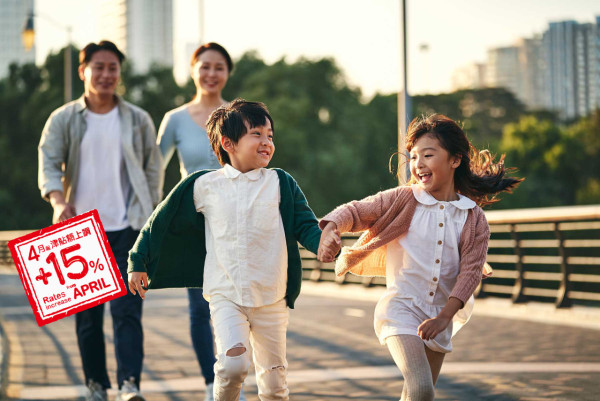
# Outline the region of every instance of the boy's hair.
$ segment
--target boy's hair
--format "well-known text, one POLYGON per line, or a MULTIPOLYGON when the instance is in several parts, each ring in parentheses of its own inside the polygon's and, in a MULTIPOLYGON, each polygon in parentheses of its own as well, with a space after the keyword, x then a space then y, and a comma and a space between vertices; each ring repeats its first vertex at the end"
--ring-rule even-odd
POLYGON ((228 74, 231 74, 234 66, 233 62, 229 54, 225 48, 219 44, 214 42, 209 42, 202 45, 195 50, 191 58, 190 64, 192 68, 196 63, 201 54, 208 50, 212 50, 216 51, 222 55, 225 59, 227 66, 228 70, 228 74))
MULTIPOLYGON (((498 162, 494 162, 494 156, 487 150, 478 151, 469 141, 461 127, 453 120, 441 114, 433 114, 413 119, 408 128, 406 142, 406 148, 409 153, 419 138, 428 134, 438 139, 441 146, 452 156, 461 157, 461 162, 454 172, 455 191, 472 199, 480 206, 491 204, 497 201, 496 194, 503 191, 511 192, 523 179, 505 176, 514 168, 505 168, 503 154, 498 162)), ((411 177, 409 184, 416 183, 416 177, 411 177)))
POLYGON ((274 123, 265 104, 258 102, 251 102, 238 98, 231 102, 221 106, 214 111, 209 117, 206 126, 211 145, 221 165, 231 162, 228 154, 221 144, 221 137, 229 138, 235 145, 247 132, 246 122, 251 128, 263 126, 269 121, 274 133, 274 123))
POLYGON ((106 50, 111 52, 115 54, 119 61, 120 66, 125 58, 125 56, 118 48, 114 43, 106 40, 102 40, 97 44, 92 42, 86 45, 79 53, 79 62, 80 66, 87 65, 90 61, 94 53, 102 50, 106 50))

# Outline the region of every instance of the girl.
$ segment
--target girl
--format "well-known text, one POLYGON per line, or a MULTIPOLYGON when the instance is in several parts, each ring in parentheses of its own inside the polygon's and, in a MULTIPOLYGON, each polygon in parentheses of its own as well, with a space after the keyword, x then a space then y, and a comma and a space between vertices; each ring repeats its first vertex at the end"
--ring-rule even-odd
POLYGON ((367 276, 386 276, 387 290, 377 304, 374 322, 376 334, 382 344, 386 344, 405 381, 401 400, 434 400, 434 389, 445 354, 452 351, 453 318, 465 324, 470 314, 472 305, 472 294, 482 279, 489 238, 489 228, 483 212, 480 207, 495 202, 495 194, 515 188, 522 179, 507 177, 502 157, 496 164, 488 151, 477 152, 457 123, 444 115, 435 114, 430 116, 414 119, 409 126, 407 136, 407 149, 410 155, 411 178, 408 186, 402 186, 384 191, 360 201, 353 201, 337 208, 322 219, 320 225, 331 240, 324 242, 319 254, 331 253, 337 243, 338 232, 356 232, 366 230, 352 247, 344 247, 336 265, 336 272, 339 277, 347 272, 367 276))

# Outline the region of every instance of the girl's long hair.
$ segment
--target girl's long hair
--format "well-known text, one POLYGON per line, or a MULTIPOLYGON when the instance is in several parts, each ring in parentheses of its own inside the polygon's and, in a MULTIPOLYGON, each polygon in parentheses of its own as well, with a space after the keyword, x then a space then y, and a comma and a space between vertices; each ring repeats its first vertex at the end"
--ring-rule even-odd
MULTIPOLYGON (((514 171, 514 168, 505 168, 503 154, 497 162, 494 162, 494 156, 487 150, 478 151, 469 141, 461 127, 453 120, 441 114, 431 114, 433 115, 419 117, 412 120, 408 128, 406 142, 406 148, 409 153, 418 139, 427 134, 432 135, 439 140, 440 144, 452 156, 461 157, 461 164, 455 169, 454 177, 455 191, 472 199, 480 206, 488 205, 498 201, 496 195, 502 191, 511 192, 524 178, 507 177, 507 173, 514 171)), ((411 177, 409 184, 416 183, 416 177, 411 177)))

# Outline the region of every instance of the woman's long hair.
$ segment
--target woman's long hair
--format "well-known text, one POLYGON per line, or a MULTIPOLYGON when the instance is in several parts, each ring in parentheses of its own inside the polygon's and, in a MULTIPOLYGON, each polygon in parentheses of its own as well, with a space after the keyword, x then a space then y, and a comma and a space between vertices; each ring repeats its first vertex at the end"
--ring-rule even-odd
MULTIPOLYGON (((433 115, 419 117, 412 120, 408 128, 406 142, 406 148, 409 153, 419 138, 427 134, 431 135, 438 139, 441 145, 451 156, 460 157, 461 161, 454 174, 455 191, 474 200, 481 207, 498 201, 496 195, 502 191, 511 192, 524 178, 507 177, 507 173, 514 171, 514 168, 505 168, 503 154, 498 161, 494 163, 494 156, 487 150, 478 151, 469 141, 461 127, 453 120, 441 114, 431 114, 433 115)), ((411 177, 409 184, 417 182, 415 177, 411 177)))

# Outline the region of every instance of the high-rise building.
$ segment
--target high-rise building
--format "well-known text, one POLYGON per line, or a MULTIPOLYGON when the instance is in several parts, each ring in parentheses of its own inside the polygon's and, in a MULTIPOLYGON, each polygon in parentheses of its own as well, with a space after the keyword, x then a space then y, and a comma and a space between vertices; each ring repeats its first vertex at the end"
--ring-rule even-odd
POLYGON ((486 77, 486 65, 483 63, 470 63, 455 70, 452 75, 451 80, 451 88, 453 91, 465 89, 479 89, 487 86, 486 77))
POLYGON ((576 74, 575 39, 577 28, 577 22, 573 21, 550 22, 548 30, 543 35, 543 47, 545 63, 546 67, 545 72, 545 91, 546 107, 552 110, 558 111, 562 118, 570 119, 577 117, 576 94, 576 74))
POLYGON ((598 70, 596 64, 598 54, 598 50, 596 46, 596 24, 587 23, 578 25, 576 30, 575 39, 575 76, 576 109, 579 116, 584 116, 590 113, 596 106, 596 87, 598 70))
POLYGON ((486 82, 489 87, 503 87, 511 91, 520 100, 524 99, 523 89, 521 81, 519 58, 519 47, 515 46, 503 47, 493 48, 488 50, 488 57, 486 67, 486 82))
POLYGON ((180 43, 179 47, 175 49, 175 53, 176 57, 174 65, 174 76, 176 80, 180 85, 184 85, 190 78, 191 73, 191 69, 190 64, 191 58, 194 52, 202 43, 198 41, 186 41, 188 42, 180 43))
POLYGON ((99 17, 99 40, 104 39, 113 41, 125 54, 128 60, 133 66, 134 71, 141 73, 147 72, 152 64, 169 67, 173 67, 173 0, 103 0, 100 7, 101 13, 99 17))
POLYGON ((595 35, 595 54, 592 58, 594 64, 594 68, 592 70, 596 72, 593 79, 594 95, 594 108, 600 108, 600 16, 596 16, 595 35))
POLYGON ((519 98, 528 108, 535 109, 543 108, 545 104, 544 101, 544 77, 542 73, 545 67, 542 51, 542 47, 541 36, 535 36, 532 38, 522 38, 517 42, 519 71, 518 70, 520 85, 519 98))
POLYGON ((0 35, 3 39, 3 43, 0 47, 0 78, 8 74, 10 64, 15 63, 22 64, 35 62, 35 46, 29 50, 25 49, 21 39, 21 34, 29 13, 33 10, 34 4, 33 0, 2 0, 0 3, 0 35))

